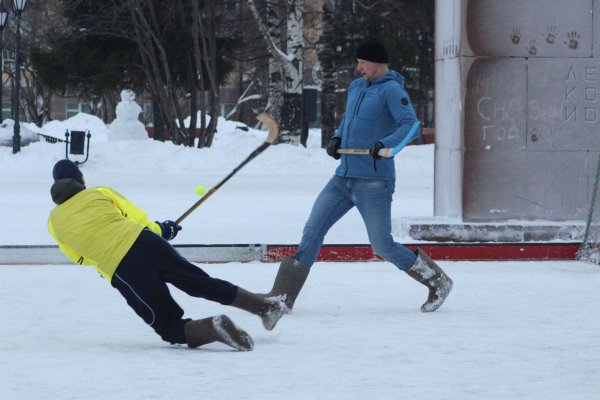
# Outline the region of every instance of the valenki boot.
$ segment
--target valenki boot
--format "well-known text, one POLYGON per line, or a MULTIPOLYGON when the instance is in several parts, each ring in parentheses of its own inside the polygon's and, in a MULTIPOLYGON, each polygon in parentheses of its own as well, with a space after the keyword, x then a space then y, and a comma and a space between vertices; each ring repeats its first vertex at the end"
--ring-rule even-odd
POLYGON ((291 312, 297 297, 305 282, 310 271, 310 268, 298 261, 297 261, 292 257, 284 256, 282 260, 272 288, 270 292, 264 297, 285 296, 283 300, 288 308, 288 312, 291 312))
POLYGON ((218 315, 218 316, 197 320, 187 322, 184 327, 184 331, 188 347, 195 348, 207 344, 215 342, 220 342, 239 350, 246 351, 252 350, 254 345, 253 340, 248 333, 236 326, 228 316, 224 315, 218 315))
POLYGON ((421 312, 432 312, 437 310, 443 303, 451 291, 453 286, 453 282, 437 264, 423 251, 419 247, 416 252, 417 258, 415 262, 411 268, 405 271, 408 275, 429 288, 429 293, 427 301, 421 307, 421 312))
POLYGON ((231 306, 247 311, 260 317, 266 330, 272 330, 283 315, 288 312, 287 306, 280 298, 266 298, 261 295, 249 292, 242 288, 239 287, 231 306))

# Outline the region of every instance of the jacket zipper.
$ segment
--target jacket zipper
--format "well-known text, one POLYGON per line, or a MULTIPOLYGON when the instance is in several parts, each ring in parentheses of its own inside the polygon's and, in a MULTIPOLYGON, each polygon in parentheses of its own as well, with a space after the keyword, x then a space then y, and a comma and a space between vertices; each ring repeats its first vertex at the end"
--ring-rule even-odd
POLYGON ((353 115, 355 115, 356 116, 363 100, 364 100, 365 94, 366 93, 362 92, 356 105, 355 108, 353 115))

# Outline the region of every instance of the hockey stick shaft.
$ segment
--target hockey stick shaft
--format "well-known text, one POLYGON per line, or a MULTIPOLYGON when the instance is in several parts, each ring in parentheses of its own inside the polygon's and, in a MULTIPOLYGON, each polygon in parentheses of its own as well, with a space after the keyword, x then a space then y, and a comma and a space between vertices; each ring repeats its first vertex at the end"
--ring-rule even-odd
POLYGON ((175 221, 178 225, 197 208, 210 197, 224 184, 247 164, 271 145, 277 139, 278 133, 278 127, 276 122, 269 115, 262 113, 257 116, 257 119, 267 125, 269 132, 267 139, 258 147, 243 161, 216 185, 209 190, 204 196, 197 201, 175 221))
MULTIPOLYGON (((419 132, 420 123, 417 120, 412 126, 408 133, 402 141, 396 146, 392 148, 384 148, 379 151, 378 154, 381 157, 388 158, 393 157, 405 147, 409 143, 416 138, 419 132)), ((370 149, 338 149, 337 154, 354 155, 370 155, 370 149)))

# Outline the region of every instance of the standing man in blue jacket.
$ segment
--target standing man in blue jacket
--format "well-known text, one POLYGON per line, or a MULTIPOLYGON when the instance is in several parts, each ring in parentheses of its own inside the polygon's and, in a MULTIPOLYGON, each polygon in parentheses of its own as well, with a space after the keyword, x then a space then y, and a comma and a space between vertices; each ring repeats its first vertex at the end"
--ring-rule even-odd
POLYGON ((430 257, 420 249, 413 253, 405 246, 394 241, 391 232, 391 204, 395 186, 395 168, 393 158, 383 158, 378 155, 379 150, 405 144, 413 139, 412 135, 419 131, 416 116, 409 97, 404 87, 404 78, 398 73, 388 68, 389 57, 386 48, 378 40, 370 39, 361 44, 356 51, 357 70, 361 76, 350 84, 344 116, 327 149, 327 154, 340 162, 334 175, 317 197, 303 231, 303 235, 295 257, 284 257, 269 296, 286 294, 286 305, 291 310, 323 243, 325 235, 332 226, 353 207, 357 208, 364 222, 373 251, 419 282, 429 288, 428 298, 421 308, 422 312, 432 312, 440 307, 452 289, 453 282, 430 257), (346 148, 359 149, 370 149, 370 156, 358 155, 340 155, 337 150, 346 148))

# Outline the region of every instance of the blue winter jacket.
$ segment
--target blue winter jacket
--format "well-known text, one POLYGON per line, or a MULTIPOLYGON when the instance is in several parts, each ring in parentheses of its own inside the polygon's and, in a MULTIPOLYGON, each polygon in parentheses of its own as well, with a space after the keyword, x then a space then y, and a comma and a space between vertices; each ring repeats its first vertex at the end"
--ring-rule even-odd
MULTIPOLYGON (((334 136, 341 137, 341 148, 364 149, 371 149, 377 141, 383 142, 384 147, 395 147, 405 138, 417 120, 411 101, 404 87, 404 79, 397 71, 390 70, 387 74, 378 79, 369 82, 362 78, 355 79, 349 87, 345 112, 339 127, 334 136)), ((342 155, 340 164, 336 170, 336 175, 344 177, 390 180, 395 179, 395 168, 393 158, 382 158, 378 160, 375 169, 373 157, 362 155, 342 155)))

